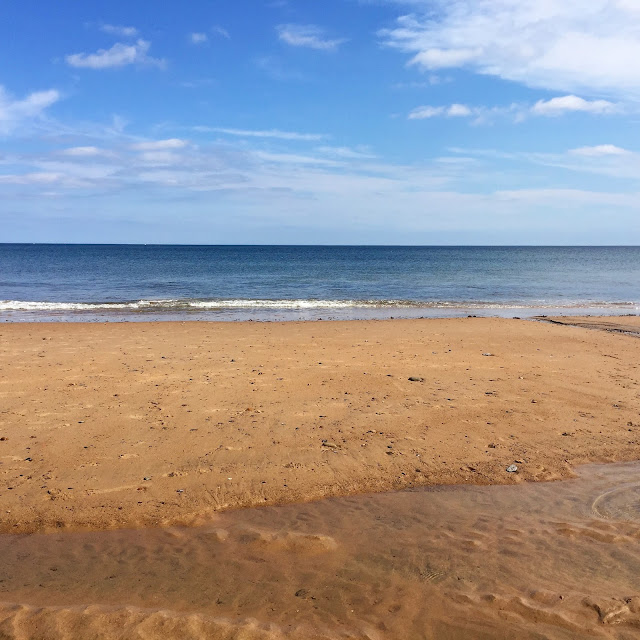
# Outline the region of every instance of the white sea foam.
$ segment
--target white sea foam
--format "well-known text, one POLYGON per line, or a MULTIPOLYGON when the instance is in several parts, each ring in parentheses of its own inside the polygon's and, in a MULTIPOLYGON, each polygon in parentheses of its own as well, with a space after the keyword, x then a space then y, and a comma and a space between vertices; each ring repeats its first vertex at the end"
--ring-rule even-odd
POLYGON ((408 309, 513 309, 608 309, 627 310, 631 312, 640 310, 640 303, 628 301, 589 301, 557 302, 545 300, 503 302, 475 301, 445 301, 389 300, 348 300, 288 299, 218 299, 210 300, 188 299, 160 299, 116 302, 64 302, 4 300, 0 301, 0 311, 39 312, 119 312, 206 311, 247 309, 262 310, 319 310, 403 308, 408 309))

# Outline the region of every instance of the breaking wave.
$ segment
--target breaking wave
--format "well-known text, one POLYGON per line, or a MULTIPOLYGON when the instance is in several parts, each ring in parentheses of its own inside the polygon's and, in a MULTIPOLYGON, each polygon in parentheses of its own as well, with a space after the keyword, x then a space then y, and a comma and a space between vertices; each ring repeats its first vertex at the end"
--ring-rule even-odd
POLYGON ((437 301, 361 299, 357 300, 291 299, 159 299, 155 300, 84 302, 30 301, 8 300, 0 300, 0 311, 41 312, 106 312, 110 311, 129 312, 196 311, 219 311, 239 309, 274 310, 294 310, 387 309, 395 308, 402 309, 571 309, 589 308, 640 310, 640 303, 625 301, 586 301, 560 302, 544 300, 523 301, 437 301))

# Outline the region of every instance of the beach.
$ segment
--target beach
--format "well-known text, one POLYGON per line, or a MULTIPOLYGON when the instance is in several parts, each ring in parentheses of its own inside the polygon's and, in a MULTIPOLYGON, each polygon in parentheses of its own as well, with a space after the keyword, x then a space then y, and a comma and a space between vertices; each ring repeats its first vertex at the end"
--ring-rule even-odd
POLYGON ((244 507, 306 502, 323 498, 446 484, 503 484, 571 478, 578 464, 637 460, 640 435, 638 400, 640 349, 638 317, 596 318, 553 319, 555 323, 520 319, 480 318, 328 322, 266 322, 8 323, 0 326, 0 528, 7 533, 78 529, 93 530, 203 523, 219 512, 244 507))

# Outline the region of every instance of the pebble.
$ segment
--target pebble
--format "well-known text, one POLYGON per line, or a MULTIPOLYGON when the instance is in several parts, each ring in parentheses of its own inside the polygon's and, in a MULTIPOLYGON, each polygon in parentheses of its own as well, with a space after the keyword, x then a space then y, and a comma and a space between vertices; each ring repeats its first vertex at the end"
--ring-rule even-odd
POLYGON ((409 381, 416 382, 424 382, 424 378, 415 376, 412 376, 408 378, 409 381))
POLYGON ((513 464, 508 467, 507 467, 506 471, 509 473, 514 473, 518 471, 518 467, 514 464, 513 464))

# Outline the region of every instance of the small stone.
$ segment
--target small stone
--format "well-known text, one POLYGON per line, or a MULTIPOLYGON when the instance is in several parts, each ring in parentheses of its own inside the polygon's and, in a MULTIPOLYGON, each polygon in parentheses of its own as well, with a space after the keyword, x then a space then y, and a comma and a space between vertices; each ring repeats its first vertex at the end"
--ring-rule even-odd
POLYGON ((304 598, 308 596, 309 595, 309 591, 306 589, 299 589, 299 590, 295 592, 295 597, 304 598))
POLYGON ((487 352, 488 353, 483 353, 482 356, 484 356, 489 357, 494 355, 494 354, 487 352))
POLYGON ((408 378, 409 381, 416 382, 424 382, 424 378, 415 376, 412 376, 408 378))
POLYGON ((518 467, 514 464, 513 464, 508 467, 507 467, 506 471, 509 473, 514 473, 518 471, 518 467))
POLYGON ((151 479, 151 477, 144 477, 143 480, 146 481, 150 481, 151 479))
POLYGON ((337 445, 335 443, 329 442, 323 442, 322 445, 323 446, 328 448, 335 449, 337 448, 337 445))

